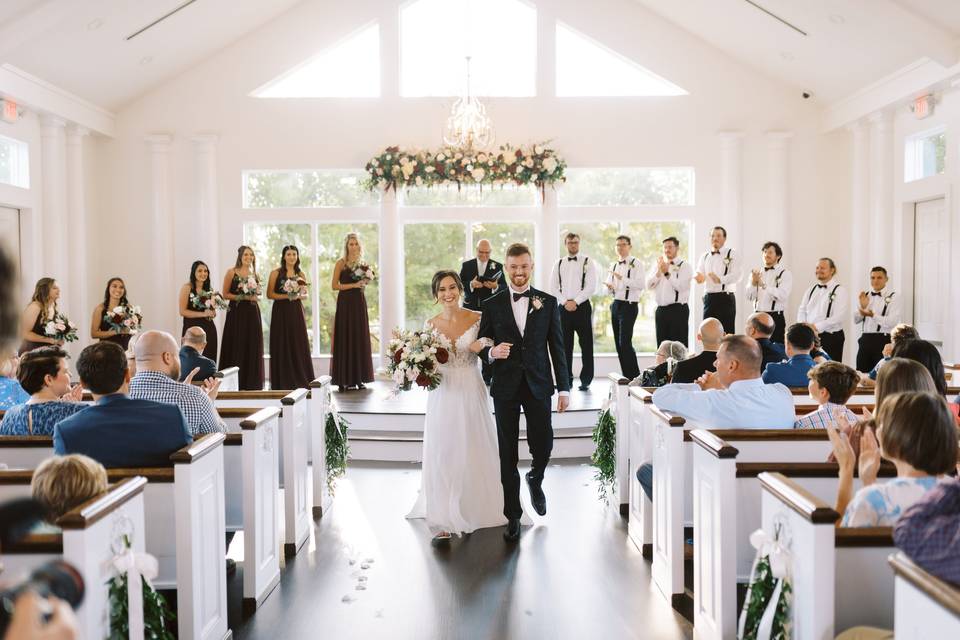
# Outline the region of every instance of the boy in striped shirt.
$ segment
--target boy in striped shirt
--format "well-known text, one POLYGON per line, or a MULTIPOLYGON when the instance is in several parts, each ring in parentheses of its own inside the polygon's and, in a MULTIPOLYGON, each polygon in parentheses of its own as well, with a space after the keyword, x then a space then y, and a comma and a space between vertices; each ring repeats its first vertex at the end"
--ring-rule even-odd
POLYGON ((846 417, 846 423, 853 426, 858 420, 857 416, 845 406, 859 384, 859 376, 856 370, 838 361, 828 361, 814 367, 808 371, 808 390, 810 397, 820 405, 817 410, 798 419, 794 425, 794 429, 808 429, 825 428, 828 423, 839 429, 838 416, 842 415, 846 417))

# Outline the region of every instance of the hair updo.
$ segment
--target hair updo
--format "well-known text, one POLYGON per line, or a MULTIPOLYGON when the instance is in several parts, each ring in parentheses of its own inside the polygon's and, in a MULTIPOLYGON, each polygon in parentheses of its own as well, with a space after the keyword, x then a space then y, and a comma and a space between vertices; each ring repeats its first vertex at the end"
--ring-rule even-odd
POLYGON ((438 298, 440 283, 447 277, 452 277, 460 293, 463 293, 464 287, 461 278, 457 272, 450 270, 442 270, 435 273, 432 279, 431 288, 433 296, 436 301, 438 298))

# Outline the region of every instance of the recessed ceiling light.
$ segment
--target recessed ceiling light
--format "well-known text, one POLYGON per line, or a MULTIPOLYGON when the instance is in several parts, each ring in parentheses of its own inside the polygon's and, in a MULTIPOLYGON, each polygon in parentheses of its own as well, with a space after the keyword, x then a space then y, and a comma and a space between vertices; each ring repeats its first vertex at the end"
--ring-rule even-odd
POLYGON ((791 61, 794 60, 794 56, 792 53, 784 51, 786 52, 780 52, 780 56, 783 60, 787 61, 791 61))
POLYGON ((153 59, 152 56, 146 56, 142 58, 141 58, 139 62, 140 65, 146 65, 152 62, 153 59))
POLYGON ((99 19, 95 19, 88 23, 87 28, 88 30, 93 31, 99 29, 103 24, 103 20, 99 19))
POLYGON ((831 14, 828 19, 833 23, 839 25, 845 23, 845 19, 842 15, 836 14, 831 14))

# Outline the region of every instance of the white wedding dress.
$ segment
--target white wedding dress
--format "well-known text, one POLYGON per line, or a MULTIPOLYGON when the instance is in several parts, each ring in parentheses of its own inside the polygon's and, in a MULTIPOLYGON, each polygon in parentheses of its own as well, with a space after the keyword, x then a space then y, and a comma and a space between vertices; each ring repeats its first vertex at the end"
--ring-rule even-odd
POLYGON ((421 493, 407 518, 424 518, 433 535, 444 531, 453 534, 468 533, 481 528, 505 525, 503 491, 500 479, 497 433, 489 401, 489 392, 482 379, 477 357, 468 347, 477 339, 479 320, 457 339, 446 364, 438 365, 443 378, 437 389, 429 392, 424 427, 421 493))

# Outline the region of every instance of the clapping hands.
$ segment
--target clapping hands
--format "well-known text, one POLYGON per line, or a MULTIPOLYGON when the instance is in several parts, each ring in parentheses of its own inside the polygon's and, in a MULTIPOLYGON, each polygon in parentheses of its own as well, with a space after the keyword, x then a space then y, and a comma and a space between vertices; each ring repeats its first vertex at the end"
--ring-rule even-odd
POLYGON ((700 376, 695 382, 700 386, 702 390, 717 389, 722 389, 723 387, 716 372, 708 372, 700 376))

